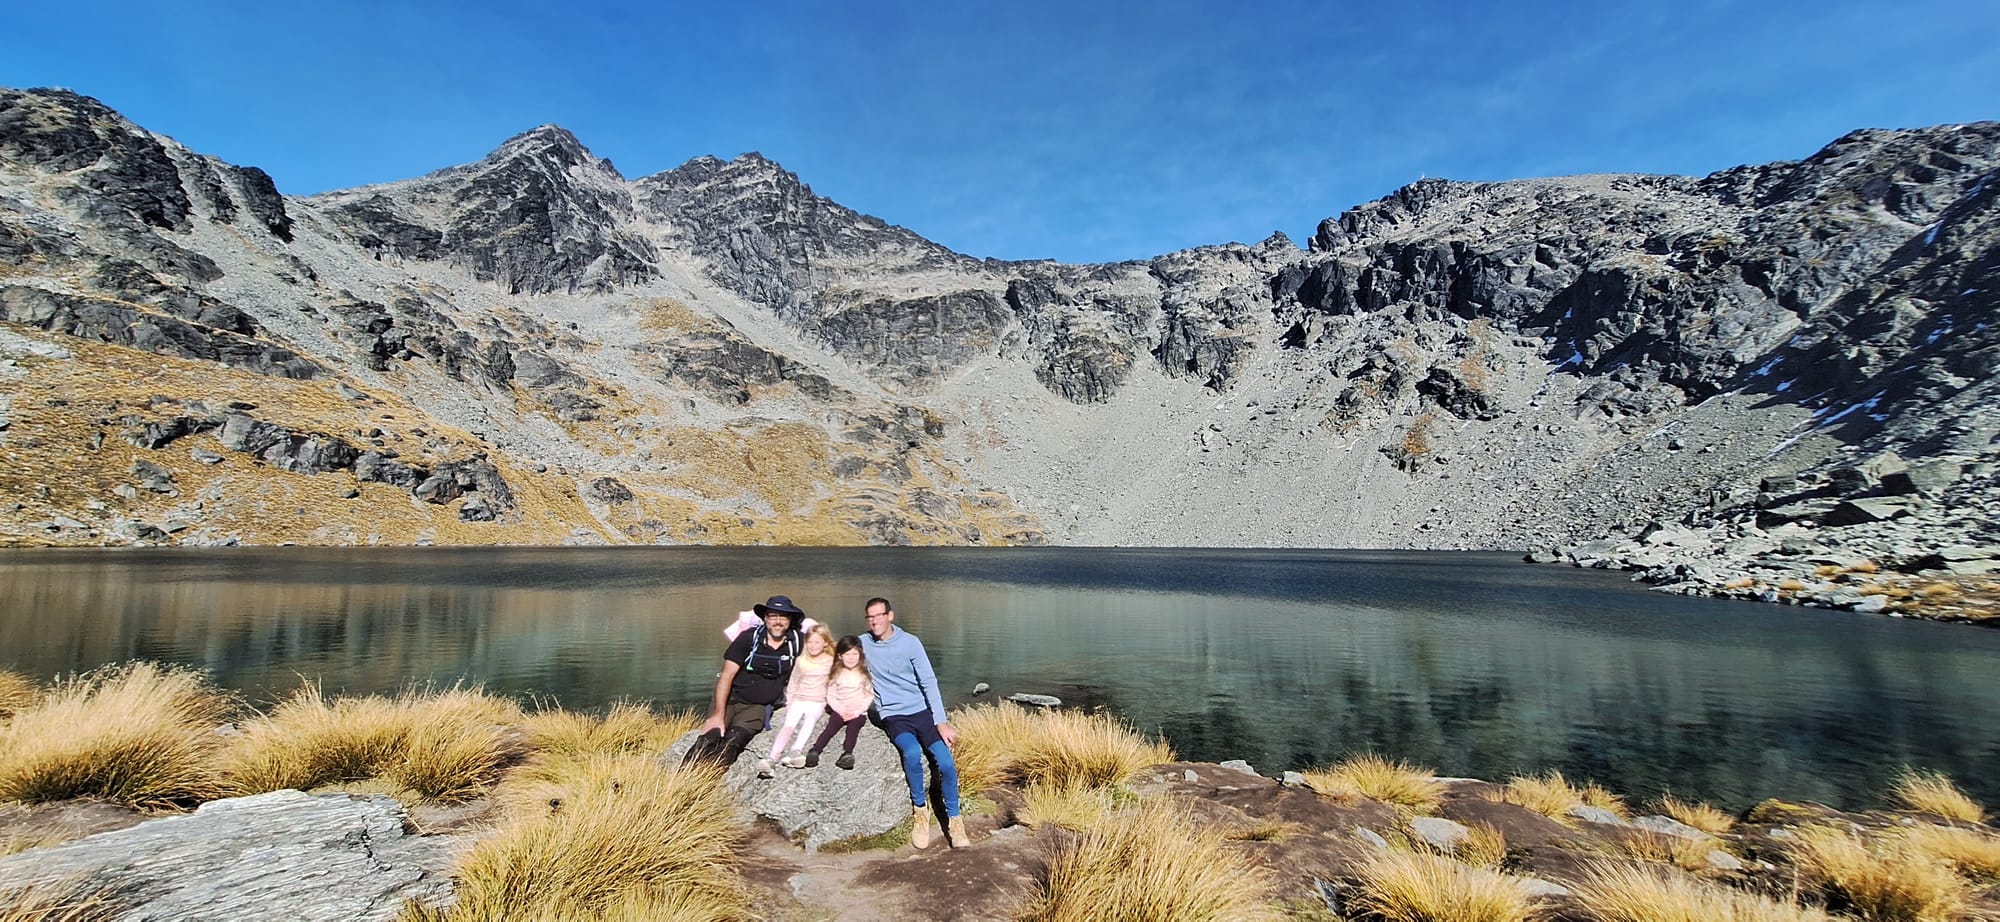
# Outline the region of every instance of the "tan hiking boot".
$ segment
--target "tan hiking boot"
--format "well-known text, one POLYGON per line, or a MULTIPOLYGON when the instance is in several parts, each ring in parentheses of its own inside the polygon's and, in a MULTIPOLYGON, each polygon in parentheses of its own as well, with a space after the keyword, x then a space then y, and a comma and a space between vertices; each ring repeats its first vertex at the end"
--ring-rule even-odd
POLYGON ((927 806, 914 807, 911 835, 911 844, 918 849, 926 849, 930 843, 931 835, 931 816, 927 806))
POLYGON ((965 848, 972 842, 962 817, 958 816, 951 816, 947 822, 947 834, 951 848, 965 848))

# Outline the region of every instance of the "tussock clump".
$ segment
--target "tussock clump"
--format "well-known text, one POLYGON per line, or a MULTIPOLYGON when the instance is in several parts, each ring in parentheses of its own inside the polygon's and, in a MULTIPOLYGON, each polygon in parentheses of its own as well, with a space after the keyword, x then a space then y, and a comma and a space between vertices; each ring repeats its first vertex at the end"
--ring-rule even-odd
POLYGON ((961 741, 953 753, 963 791, 975 792, 1000 781, 1016 780, 1055 787, 1120 785, 1144 767, 1174 760, 1174 754, 1166 744, 1151 742, 1109 714, 1068 711, 1030 711, 1010 705, 987 705, 967 709, 951 717, 961 741))
POLYGON ((1302 772, 1308 786, 1321 795, 1342 799, 1369 798, 1417 813, 1428 813, 1437 807, 1442 797, 1442 786, 1433 780, 1434 773, 1431 769, 1390 760, 1374 753, 1366 753, 1346 760, 1329 768, 1302 772))
POLYGON ((1504 864, 1508 855, 1508 847, 1504 834, 1498 829, 1486 823, 1477 823, 1468 827, 1467 835, 1460 841, 1452 852, 1452 856, 1462 862, 1479 868, 1498 869, 1504 864))
POLYGON ((114 891, 104 884, 81 877, 21 886, 0 887, 0 922, 98 922, 118 918, 126 907, 120 904, 114 891))
POLYGON ((578 756, 664 750, 685 733, 700 726, 703 717, 687 711, 658 715, 642 703, 621 702, 612 706, 603 717, 560 710, 544 710, 528 716, 524 723, 529 747, 536 752, 560 756, 578 756))
POLYGON ((1228 849, 1218 831, 1193 829, 1173 803, 1158 799, 1108 817, 1061 848, 1050 860, 1046 879, 1015 917, 1026 922, 1139 922, 1164 919, 1261 922, 1283 917, 1263 900, 1264 877, 1228 849))
POLYGON ((987 704, 966 708, 951 715, 950 722, 958 733, 958 741, 952 749, 962 793, 970 793, 986 789, 1007 781, 1021 749, 1037 729, 1036 715, 1023 708, 1011 705, 987 704))
POLYGON ((1655 806, 1662 814, 1690 827, 1716 836, 1727 832, 1735 826, 1735 819, 1720 809, 1704 802, 1685 802, 1669 794, 1664 794, 1655 802, 1655 806))
POLYGON ((520 753, 513 727, 523 719, 515 703, 471 687, 407 692, 394 699, 373 696, 327 700, 317 685, 309 683, 267 715, 246 723, 242 738, 231 748, 225 761, 232 790, 237 793, 257 793, 285 788, 310 789, 380 778, 432 801, 463 800, 496 781, 500 769, 520 753))
POLYGON ((1474 867, 1443 856, 1405 852, 1384 852, 1362 865, 1359 891, 1350 905, 1368 918, 1392 922, 1526 922, 1537 915, 1516 878, 1487 869, 1474 867))
POLYGON ((413 908, 405 917, 454 922, 469 920, 623 918, 747 919, 749 902, 738 871, 741 840, 734 799, 719 785, 716 771, 700 768, 664 768, 648 755, 593 756, 576 761, 574 772, 516 800, 509 813, 513 820, 469 849, 456 868, 455 900, 449 909, 413 908))
POLYGON ((1954 820, 1978 824, 1984 822, 1986 817, 1984 807, 1966 795, 1943 773, 1905 769, 1893 782, 1889 794, 1891 800, 1907 808, 1954 820))
POLYGON ((1799 830, 1795 858, 1803 874, 1823 892, 1831 908, 1852 913, 1872 922, 1945 922, 1961 917, 1966 907, 1970 887, 1947 864, 1899 839, 1879 841, 1872 846, 1853 833, 1825 826, 1814 826, 1799 830))
POLYGON ((317 683, 308 683, 264 716, 245 722, 241 736, 227 752, 223 765, 234 793, 253 794, 289 788, 303 790, 370 779, 400 757, 413 720, 407 709, 379 695, 328 701, 317 683))
POLYGON ((1989 881, 2000 881, 2000 838, 1979 831, 1923 824, 1903 830, 1902 835, 1911 849, 1956 867, 1963 876, 1989 881))
POLYGON ((1617 839, 1617 849, 1626 856, 1645 862, 1667 864, 1690 872, 1708 868, 1708 853, 1716 847, 1709 842, 1643 831, 1633 831, 1617 839))
POLYGON ((0 726, 0 800, 44 802, 91 796, 147 811, 182 808, 224 795, 226 790, 214 766, 221 739, 216 730, 233 709, 233 702, 213 688, 201 674, 190 670, 134 662, 59 681, 39 702, 0 726))
POLYGON ((1820 909, 1787 904, 1676 873, 1637 868, 1622 864, 1600 863, 1589 867, 1571 892, 1598 922, 1832 922, 1832 918, 1820 909))
POLYGON ((1572 807, 1591 806, 1607 810, 1621 817, 1629 817, 1629 810, 1620 798, 1593 782, 1578 787, 1566 779, 1561 772, 1553 770, 1543 776, 1512 776, 1499 795, 1502 801, 1519 805, 1565 824, 1572 824, 1576 821, 1567 814, 1572 807))
POLYGON ((0 721, 9 718, 15 713, 33 706, 40 699, 40 690, 32 680, 22 674, 8 670, 0 670, 0 721))
POLYGON ((1023 790, 1024 806, 1018 817, 1021 822, 1032 827, 1051 825, 1080 832, 1101 823, 1118 808, 1111 790, 1085 785, 1060 785, 1031 784, 1023 790))
POLYGON ((480 688, 456 688, 419 695, 408 703, 413 721, 399 760, 384 767, 383 778, 432 800, 449 802, 467 799, 496 782, 503 767, 518 757, 521 751, 515 726, 524 718, 514 701, 485 694, 480 688))

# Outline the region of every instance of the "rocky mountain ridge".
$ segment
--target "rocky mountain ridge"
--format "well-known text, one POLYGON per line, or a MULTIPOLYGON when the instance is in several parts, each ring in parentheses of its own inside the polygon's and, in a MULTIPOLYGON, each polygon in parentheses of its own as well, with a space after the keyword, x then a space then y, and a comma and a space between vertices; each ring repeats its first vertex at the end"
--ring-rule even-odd
MULTIPOLYGON (((971 258, 830 201, 765 157, 704 158, 630 181, 563 129, 547 125, 509 139, 483 160, 409 180, 301 198, 280 196, 266 174, 196 154, 73 92, 0 90, 0 436, 13 500, 0 525, 13 543, 222 542, 573 542, 1038 543, 1528 549, 1679 529, 1800 528, 1838 544, 1837 524, 1747 514, 1767 478, 1827 478, 1885 453, 1948 477, 1981 510, 1995 453, 1995 286, 2000 123, 1852 133, 1805 159, 1690 177, 1606 175, 1490 183, 1424 180, 1323 222, 1303 251, 1282 236, 1090 267, 971 258), (135 482, 142 461, 169 476, 172 494, 135 482), (445 472, 456 490, 412 490, 445 472)), ((1944 547, 1991 544, 1991 519, 1940 517, 1939 534, 1907 536, 1911 562, 1944 547)))

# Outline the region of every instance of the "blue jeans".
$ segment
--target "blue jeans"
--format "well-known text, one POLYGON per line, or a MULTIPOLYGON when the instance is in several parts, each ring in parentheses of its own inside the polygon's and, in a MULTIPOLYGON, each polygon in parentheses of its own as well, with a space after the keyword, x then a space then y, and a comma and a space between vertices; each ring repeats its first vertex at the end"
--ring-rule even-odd
POLYGON ((938 778, 947 817, 957 817, 960 812, 959 796, 955 765, 949 746, 944 743, 928 711, 918 714, 881 717, 881 726, 901 755, 903 765, 914 808, 926 805, 924 778, 924 754, 928 752, 938 778))

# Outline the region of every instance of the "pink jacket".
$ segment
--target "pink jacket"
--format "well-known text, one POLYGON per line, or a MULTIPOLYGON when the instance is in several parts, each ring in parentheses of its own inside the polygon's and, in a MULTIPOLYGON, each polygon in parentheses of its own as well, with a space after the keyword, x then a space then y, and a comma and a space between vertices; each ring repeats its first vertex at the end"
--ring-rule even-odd
POLYGON ((829 653, 820 657, 802 656, 797 660, 787 686, 786 697, 788 705, 801 703, 814 704, 825 702, 828 696, 828 678, 834 662, 833 656, 829 653))
POLYGON ((826 687, 826 705, 844 720, 851 720, 865 713, 873 703, 874 691, 871 680, 857 670, 845 670, 840 675, 829 680, 826 687))

